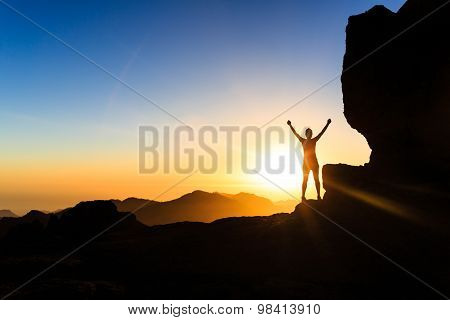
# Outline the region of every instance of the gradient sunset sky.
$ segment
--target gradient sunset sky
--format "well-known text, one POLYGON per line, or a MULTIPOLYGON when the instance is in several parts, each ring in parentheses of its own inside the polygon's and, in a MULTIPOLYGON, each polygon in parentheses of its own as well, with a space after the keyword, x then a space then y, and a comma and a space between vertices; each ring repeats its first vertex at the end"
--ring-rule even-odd
MULTIPOLYGON (((194 128, 206 125, 260 126, 340 72, 345 48, 345 29, 348 17, 365 11, 378 3, 396 12, 405 0, 334 0, 302 1, 273 0, 257 1, 234 0, 172 1, 26 1, 8 0, 7 3, 51 32, 194 128)), ((138 125, 177 126, 177 122, 13 11, 0 2, 0 208, 22 213, 32 209, 53 210, 71 206, 82 200, 139 197, 151 199, 181 179, 184 175, 178 173, 143 175, 138 172, 138 125)), ((348 125, 343 115, 341 85, 338 79, 300 105, 274 121, 271 125, 280 126, 288 133, 286 120, 290 119, 299 130, 309 125, 317 134, 329 117, 334 121, 317 147, 320 163, 344 163, 359 165, 369 162, 370 150, 364 138, 348 125)), ((230 175, 220 171, 213 175, 196 174, 168 192, 158 200, 168 200, 197 189, 230 193, 251 192, 276 200, 289 199, 287 195, 259 177, 237 171, 230 175)), ((270 177, 298 197, 300 191, 301 169, 295 174, 286 173, 270 177)), ((280 155, 287 151, 289 146, 279 146, 280 155)))

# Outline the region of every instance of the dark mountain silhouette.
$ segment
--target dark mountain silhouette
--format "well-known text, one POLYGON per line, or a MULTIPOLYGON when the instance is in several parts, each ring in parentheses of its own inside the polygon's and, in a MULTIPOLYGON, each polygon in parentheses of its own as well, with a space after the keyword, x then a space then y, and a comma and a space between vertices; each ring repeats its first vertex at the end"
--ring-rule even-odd
POLYGON ((0 210, 0 219, 6 217, 12 218, 17 217, 19 217, 16 214, 9 210, 3 209, 5 210, 0 210))
POLYGON ((150 201, 143 199, 129 198, 123 201, 113 200, 119 211, 126 212, 134 212, 139 221, 149 226, 156 225, 187 221, 196 222, 211 222, 220 218, 238 216, 261 216, 281 212, 286 206, 277 206, 268 199, 251 194, 245 193, 241 193, 234 195, 230 194, 212 193, 197 190, 174 200, 165 202, 150 201))
POLYGON ((146 199, 136 198, 131 197, 124 200, 111 200, 116 206, 119 212, 132 212, 137 209, 143 206, 152 204, 153 203, 159 203, 156 201, 154 201, 146 199))
MULTIPOLYGON (((60 215, 52 215, 46 226, 39 222, 28 223, 28 228, 18 228, 0 241, 0 294, 5 295, 41 270, 120 219, 127 218, 78 252, 64 260, 57 266, 16 293, 11 298, 65 299, 70 298, 127 298, 131 299, 220 298, 309 298, 313 299, 342 298, 441 298, 437 294, 327 221, 304 205, 299 205, 296 213, 257 217, 226 218, 210 223, 196 223, 190 222, 148 227, 136 221, 134 216, 118 212, 114 204, 106 201, 84 202, 60 215)), ((385 215, 377 216, 376 209, 366 213, 333 212, 327 216, 337 221, 388 255, 439 290, 446 292, 449 288, 448 267, 448 236, 447 232, 433 228, 433 232, 427 231, 432 227, 408 223, 398 216, 385 215)), ((309 201, 309 205, 327 212, 320 202, 309 201)))
MULTIPOLYGON (((65 299, 69 298, 92 299, 191 299, 240 298, 263 299, 438 299, 450 296, 450 237, 448 149, 446 145, 448 136, 449 43, 445 34, 449 30, 450 12, 447 6, 343 74, 344 111, 349 123, 366 137, 372 149, 371 161, 364 166, 330 165, 324 166, 323 177, 326 193, 323 201, 311 201, 298 205, 293 213, 256 217, 225 218, 210 223, 186 222, 148 227, 137 220, 136 216, 119 212, 117 202, 99 201, 82 203, 58 214, 44 215, 35 213, 23 218, 3 218, 0 223, 18 221, 0 237, 0 296, 7 294, 95 235, 117 222, 122 221, 41 276, 29 283, 9 298, 65 299)), ((361 15, 350 18, 347 30, 347 50, 344 62, 345 69, 443 1, 410 1, 395 14, 380 6, 361 15)), ((194 192, 167 204, 179 218, 183 208, 195 206, 197 211, 206 216, 203 203, 220 203, 222 207, 235 208, 236 199, 225 195, 194 192)), ((161 202, 145 208, 151 217, 153 206, 163 206, 161 202)), ((135 205, 138 200, 130 200, 123 207, 135 205)))
POLYGON ((0 220, 0 238, 4 237, 12 229, 25 228, 29 225, 34 223, 36 225, 42 225, 42 228, 46 226, 50 217, 50 216, 40 211, 33 210, 21 217, 5 217, 0 220))

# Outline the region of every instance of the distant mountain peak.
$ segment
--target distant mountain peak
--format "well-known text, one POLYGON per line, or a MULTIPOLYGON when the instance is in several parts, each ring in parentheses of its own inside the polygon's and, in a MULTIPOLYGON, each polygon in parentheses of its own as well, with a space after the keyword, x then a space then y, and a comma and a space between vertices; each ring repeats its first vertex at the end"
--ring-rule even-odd
MULTIPOLYGON (((152 201, 152 200, 141 198, 133 197, 129 197, 123 200, 124 201, 152 201)), ((118 201, 120 201, 119 199, 118 201)))
POLYGON ((214 196, 222 196, 221 194, 216 192, 212 193, 200 190, 195 190, 182 196, 177 199, 173 200, 174 201, 180 199, 200 199, 209 197, 214 196))
POLYGON ((61 216, 65 217, 69 216, 84 219, 94 218, 95 219, 104 219, 104 218, 117 216, 119 213, 116 206, 112 201, 108 200, 97 200, 93 201, 87 201, 78 203, 76 206, 70 209, 61 216))
POLYGON ((18 217, 15 213, 10 210, 6 209, 2 209, 1 211, 0 209, 0 218, 6 217, 10 218, 13 218, 18 217))
POLYGON ((116 207, 119 212, 133 212, 140 209, 140 208, 149 206, 160 202, 152 200, 147 199, 132 197, 130 197, 123 200, 119 200, 115 199, 114 200, 110 200, 116 207))
POLYGON ((213 194, 215 193, 211 193, 201 190, 195 190, 190 193, 186 194, 187 195, 204 195, 213 194))
POLYGON ((24 217, 29 217, 29 218, 33 217, 37 217, 46 216, 47 214, 41 211, 37 210, 32 210, 28 212, 24 217))

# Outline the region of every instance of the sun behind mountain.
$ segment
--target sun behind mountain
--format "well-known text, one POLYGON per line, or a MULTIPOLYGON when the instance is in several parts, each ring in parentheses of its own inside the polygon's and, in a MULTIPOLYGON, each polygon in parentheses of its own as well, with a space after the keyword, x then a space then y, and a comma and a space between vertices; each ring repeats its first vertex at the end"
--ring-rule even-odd
POLYGON ((187 221, 198 222, 211 222, 215 220, 228 217, 249 216, 264 216, 276 213, 286 212, 286 203, 280 206, 263 197, 248 193, 228 194, 215 192, 211 193, 199 190, 197 190, 170 201, 160 202, 143 199, 129 198, 122 201, 118 200, 113 200, 119 211, 126 212, 133 212, 139 221, 149 226, 156 225, 187 221))

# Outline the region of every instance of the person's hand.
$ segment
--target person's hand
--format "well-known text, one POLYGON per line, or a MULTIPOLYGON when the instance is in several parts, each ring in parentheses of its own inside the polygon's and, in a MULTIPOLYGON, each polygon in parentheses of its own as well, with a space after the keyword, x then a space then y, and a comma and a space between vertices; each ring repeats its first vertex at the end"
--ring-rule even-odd
POLYGON ((327 124, 330 124, 332 122, 331 119, 328 119, 327 124))
POLYGON ((291 121, 289 120, 288 119, 287 123, 290 127, 291 124, 291 121))

